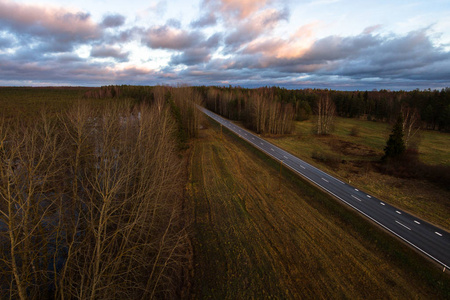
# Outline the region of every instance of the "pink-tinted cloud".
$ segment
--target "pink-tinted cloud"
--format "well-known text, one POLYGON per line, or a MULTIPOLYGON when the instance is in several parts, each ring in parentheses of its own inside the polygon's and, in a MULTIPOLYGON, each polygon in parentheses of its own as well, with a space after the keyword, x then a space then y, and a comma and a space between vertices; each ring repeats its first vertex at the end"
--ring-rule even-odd
POLYGON ((173 27, 166 25, 161 26, 156 26, 149 29, 143 36, 142 40, 148 47, 153 48, 157 48, 179 50, 189 48, 193 46, 202 40, 203 36, 199 33, 195 31, 191 32, 181 29, 173 27))
POLYGON ((378 24, 376 25, 370 26, 364 29, 363 32, 365 34, 371 34, 375 32, 384 26, 380 25, 382 24, 378 24))
POLYGON ((247 18, 259 10, 265 7, 270 1, 268 0, 217 0, 219 1, 210 0, 209 3, 213 4, 214 7, 218 7, 219 11, 225 15, 229 18, 230 17, 237 18, 241 20, 247 18))
POLYGON ((137 77, 135 78, 146 77, 156 74, 156 72, 155 71, 151 69, 133 66, 129 66, 131 67, 126 67, 122 69, 116 70, 111 70, 111 73, 115 75, 115 77, 128 79, 130 78, 137 77))
POLYGON ((281 59, 285 58, 288 59, 297 58, 305 54, 315 41, 315 31, 318 25, 317 21, 309 24, 302 26, 296 30, 296 32, 286 39, 267 37, 262 37, 254 40, 247 45, 243 51, 243 53, 250 54, 255 54, 260 53, 267 57, 279 58, 281 59))
POLYGON ((225 44, 229 47, 231 51, 235 51, 244 45, 253 42, 257 38, 262 35, 270 35, 272 32, 280 22, 288 18, 288 12, 285 10, 279 10, 271 8, 268 8, 252 15, 253 16, 238 23, 234 31, 227 35, 225 39, 225 44))
POLYGON ((66 9, 32 4, 23 4, 5 0, 0 0, 0 24, 4 28, 8 28, 18 34, 30 34, 34 36, 57 36, 64 39, 88 40, 98 38, 101 32, 97 24, 95 24, 87 13, 74 11, 70 11, 66 9))

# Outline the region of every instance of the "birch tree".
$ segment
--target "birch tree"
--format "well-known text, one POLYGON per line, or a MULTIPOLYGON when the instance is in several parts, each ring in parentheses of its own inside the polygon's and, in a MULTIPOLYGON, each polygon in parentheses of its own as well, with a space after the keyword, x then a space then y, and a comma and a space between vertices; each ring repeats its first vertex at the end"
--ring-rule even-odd
POLYGON ((333 100, 329 97, 328 93, 317 98, 315 110, 316 116, 316 120, 315 133, 318 135, 325 135, 330 134, 333 129, 334 122, 336 110, 333 100))

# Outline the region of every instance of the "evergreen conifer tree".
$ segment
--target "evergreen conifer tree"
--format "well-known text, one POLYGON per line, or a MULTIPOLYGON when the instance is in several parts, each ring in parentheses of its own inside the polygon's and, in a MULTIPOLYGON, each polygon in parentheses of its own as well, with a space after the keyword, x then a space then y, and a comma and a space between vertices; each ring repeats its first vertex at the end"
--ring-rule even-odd
POLYGON ((401 114, 397 120, 388 139, 386 147, 384 149, 385 153, 382 159, 383 160, 390 158, 394 158, 392 159, 398 158, 404 154, 406 150, 405 144, 403 138, 404 134, 403 133, 403 118, 401 114))

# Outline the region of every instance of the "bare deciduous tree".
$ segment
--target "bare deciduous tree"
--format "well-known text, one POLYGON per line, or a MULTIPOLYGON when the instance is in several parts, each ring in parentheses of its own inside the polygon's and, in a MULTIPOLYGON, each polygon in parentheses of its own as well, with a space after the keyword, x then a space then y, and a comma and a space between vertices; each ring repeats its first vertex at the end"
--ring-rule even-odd
POLYGON ((403 117, 403 125, 404 141, 406 149, 411 148, 413 140, 417 137, 420 130, 421 124, 421 120, 420 115, 417 109, 405 104, 401 108, 401 113, 403 117))
POLYGON ((316 103, 315 111, 317 120, 316 122, 315 133, 319 135, 324 135, 329 134, 333 130, 334 120, 336 112, 336 108, 334 103, 332 99, 327 94, 319 96, 316 103))
POLYGON ((72 109, 56 118, 44 115, 38 122, 23 124, 18 121, 10 126, 0 122, 0 194, 1 288, 13 298, 47 298, 51 297, 92 299, 103 298, 175 298, 186 259, 187 234, 183 208, 183 179, 174 136, 175 123, 168 107, 144 104, 133 108, 130 103, 115 101, 100 109, 81 103, 76 104, 72 109))

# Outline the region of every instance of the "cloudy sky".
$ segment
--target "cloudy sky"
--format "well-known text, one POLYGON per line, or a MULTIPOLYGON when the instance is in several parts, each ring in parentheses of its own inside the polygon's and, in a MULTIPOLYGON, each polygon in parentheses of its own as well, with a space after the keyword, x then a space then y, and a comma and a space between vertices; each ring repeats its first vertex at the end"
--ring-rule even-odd
POLYGON ((0 86, 11 85, 43 86, 54 85, 83 85, 94 86, 115 84, 170 85, 184 84, 197 85, 283 86, 289 88, 306 88, 311 87, 350 90, 437 88, 450 87, 450 0, 360 0, 149 0, 145 1, 129 0, 33 0, 0 0, 0 86))

